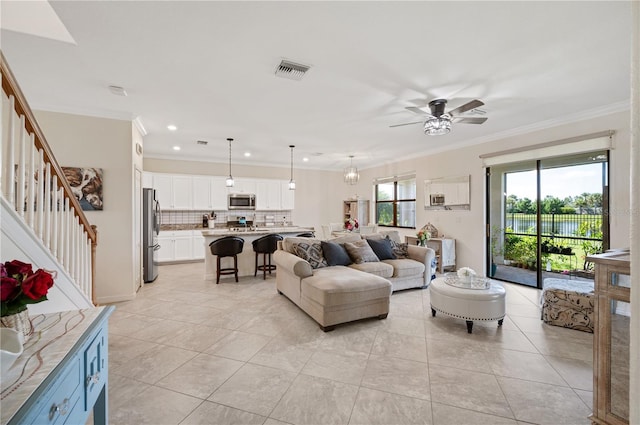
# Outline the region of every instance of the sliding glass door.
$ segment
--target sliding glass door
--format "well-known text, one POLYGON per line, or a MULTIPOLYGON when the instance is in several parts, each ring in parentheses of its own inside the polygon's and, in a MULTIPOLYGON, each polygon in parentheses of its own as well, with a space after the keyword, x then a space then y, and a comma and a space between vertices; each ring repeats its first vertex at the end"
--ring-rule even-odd
POLYGON ((487 218, 488 269, 490 276, 502 280, 540 288, 544 279, 548 277, 567 279, 593 279, 592 265, 585 259, 587 255, 601 251, 608 247, 607 194, 608 152, 597 152, 490 167, 487 174, 488 199, 487 218))

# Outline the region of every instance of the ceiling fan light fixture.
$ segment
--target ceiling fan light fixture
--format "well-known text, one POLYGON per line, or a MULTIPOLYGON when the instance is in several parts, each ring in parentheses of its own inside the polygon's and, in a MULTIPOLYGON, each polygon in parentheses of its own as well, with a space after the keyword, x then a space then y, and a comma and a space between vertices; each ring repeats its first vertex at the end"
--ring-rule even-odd
POLYGON ((425 134, 432 136, 448 134, 451 130, 451 118, 445 115, 441 115, 443 116, 430 118, 426 120, 424 126, 424 130, 425 134))
POLYGON ((350 185, 354 185, 358 183, 359 179, 359 173, 357 168, 353 166, 353 155, 349 155, 350 161, 350 166, 344 169, 344 182, 350 185))

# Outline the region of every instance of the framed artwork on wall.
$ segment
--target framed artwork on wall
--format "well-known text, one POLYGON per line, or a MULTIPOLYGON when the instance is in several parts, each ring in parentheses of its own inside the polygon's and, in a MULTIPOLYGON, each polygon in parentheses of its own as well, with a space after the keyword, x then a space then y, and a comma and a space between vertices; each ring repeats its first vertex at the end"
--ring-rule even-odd
POLYGON ((103 173, 102 168, 68 167, 62 167, 63 172, 83 211, 99 210, 103 210, 103 173))

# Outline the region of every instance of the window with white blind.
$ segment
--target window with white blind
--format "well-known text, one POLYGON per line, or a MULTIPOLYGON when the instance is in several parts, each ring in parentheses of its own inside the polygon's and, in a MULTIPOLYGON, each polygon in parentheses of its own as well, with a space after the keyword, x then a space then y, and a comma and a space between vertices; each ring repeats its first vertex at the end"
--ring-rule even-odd
POLYGON ((415 228, 416 216, 416 183, 415 174, 407 174, 409 175, 396 176, 374 180, 375 190, 376 218, 376 223, 380 226, 410 228, 415 228))

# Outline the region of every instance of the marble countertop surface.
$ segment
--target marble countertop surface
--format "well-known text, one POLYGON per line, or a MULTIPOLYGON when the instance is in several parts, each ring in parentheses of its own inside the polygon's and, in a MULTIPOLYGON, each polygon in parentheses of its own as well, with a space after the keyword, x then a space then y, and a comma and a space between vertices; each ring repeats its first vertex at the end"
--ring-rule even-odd
POLYGON ((313 227, 288 226, 278 227, 272 226, 274 227, 258 227, 254 230, 248 230, 232 231, 226 228, 201 229, 203 236, 240 236, 244 235, 249 236, 257 236, 278 233, 300 233, 314 231, 313 227))
POLYGON ((89 309, 79 310, 29 316, 35 330, 24 344, 24 350, 13 365, 3 374, 1 381, 0 406, 1 406, 0 423, 6 424, 55 368, 72 350, 77 342, 107 307, 97 307, 89 309))

